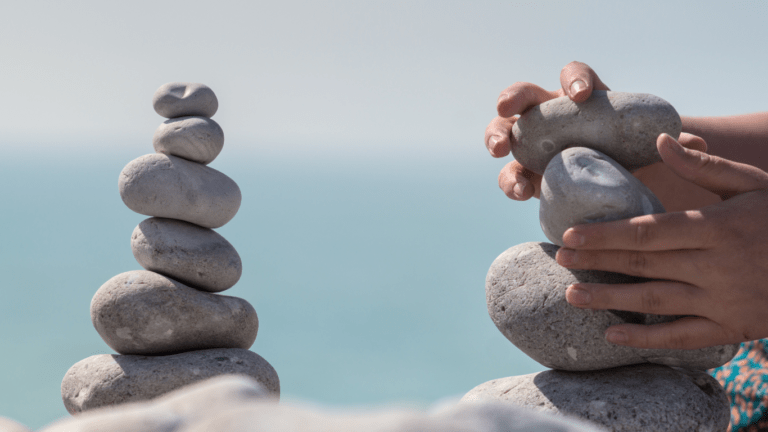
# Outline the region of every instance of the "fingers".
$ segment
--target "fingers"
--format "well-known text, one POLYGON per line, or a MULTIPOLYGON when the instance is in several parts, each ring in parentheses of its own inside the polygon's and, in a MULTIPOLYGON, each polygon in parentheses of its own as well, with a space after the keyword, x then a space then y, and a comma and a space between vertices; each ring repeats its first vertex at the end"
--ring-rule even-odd
POLYGON ((593 90, 610 90, 600 79, 591 67, 583 63, 574 61, 565 66, 562 70, 560 76, 560 81, 564 95, 568 95, 573 102, 582 102, 589 98, 593 90))
POLYGON ((678 141, 682 146, 692 150, 696 150, 702 152, 707 152, 708 148, 706 141, 702 138, 692 134, 683 132, 679 135, 678 141))
POLYGON ((746 192, 768 187, 768 173, 750 165, 735 162, 694 150, 686 149, 670 136, 662 133, 657 140, 657 148, 665 164, 679 176, 712 192, 718 194, 724 199, 746 192))
POLYGON ((509 198, 516 200, 523 201, 528 199, 534 196, 538 198, 539 196, 541 180, 541 175, 535 173, 522 166, 516 161, 512 161, 506 165, 501 171, 498 178, 499 186, 509 198))
POLYGON ((661 315, 705 315, 706 304, 702 304, 703 290, 695 286, 683 283, 667 281, 653 281, 639 284, 612 284, 578 283, 567 288, 566 295, 567 301, 574 306, 590 309, 611 309, 661 315))
POLYGON ((523 82, 517 82, 503 91, 499 97, 497 103, 497 110, 500 117, 511 117, 515 115, 521 114, 529 108, 557 97, 563 96, 558 92, 550 92, 534 84, 523 82))
POLYGON ((510 153, 511 145, 513 138, 511 133, 512 127, 516 119, 512 118, 496 117, 489 125, 486 129, 484 139, 486 147, 492 156, 498 158, 506 156, 510 153))
POLYGON ((707 347, 732 343, 733 339, 719 324, 706 318, 694 317, 687 317, 668 323, 650 325, 628 324, 623 324, 610 327, 605 334, 608 341, 616 344, 645 349, 698 349, 707 347))

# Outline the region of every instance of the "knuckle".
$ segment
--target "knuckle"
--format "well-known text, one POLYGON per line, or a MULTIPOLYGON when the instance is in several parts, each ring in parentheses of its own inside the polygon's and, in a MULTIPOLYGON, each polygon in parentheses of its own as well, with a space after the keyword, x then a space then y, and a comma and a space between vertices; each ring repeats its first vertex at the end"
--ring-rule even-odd
POLYGON ((635 227, 632 231, 632 243, 636 246, 643 247, 648 245, 653 241, 654 231, 651 224, 641 219, 642 220, 637 221, 633 221, 629 222, 635 227))
POLYGON ((677 350, 686 348, 688 344, 688 337, 684 334, 680 332, 670 332, 666 334, 665 342, 666 348, 671 349, 677 350))
POLYGON ((627 261, 626 265, 629 270, 634 274, 642 276, 646 274, 647 269, 648 265, 647 255, 641 252, 637 251, 627 252, 627 261))
POLYGON ((641 305, 644 311, 647 313, 657 314, 661 310, 663 302, 657 290, 649 287, 645 287, 641 292, 641 305))

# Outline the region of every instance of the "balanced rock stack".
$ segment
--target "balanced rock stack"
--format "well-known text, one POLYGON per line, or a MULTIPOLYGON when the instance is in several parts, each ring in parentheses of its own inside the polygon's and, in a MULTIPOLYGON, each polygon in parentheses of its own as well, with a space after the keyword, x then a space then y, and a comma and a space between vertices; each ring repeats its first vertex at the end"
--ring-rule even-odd
POLYGON ((703 370, 723 365, 736 355, 738 344, 693 350, 639 349, 611 344, 604 339, 603 333, 609 326, 622 323, 654 324, 677 320, 680 316, 664 316, 618 311, 579 309, 568 304, 565 298, 566 287, 575 283, 638 283, 646 279, 599 271, 569 270, 555 263, 555 255, 562 243, 562 235, 569 227, 580 224, 610 221, 666 211, 655 195, 628 171, 661 161, 656 146, 656 138, 663 132, 677 138, 681 131, 681 118, 669 103, 653 95, 595 91, 589 100, 576 104, 566 97, 554 99, 535 107, 520 117, 512 129, 518 144, 513 150, 514 157, 523 165, 543 175, 540 204, 540 223, 546 237, 555 244, 531 242, 512 247, 500 255, 492 264, 486 279, 486 297, 489 314, 499 330, 519 349, 544 366, 555 369, 529 375, 496 379, 478 386, 464 396, 463 401, 498 400, 551 412, 574 415, 605 426, 614 431, 725 431, 729 423, 729 403, 723 388, 703 370))
POLYGON ((223 374, 238 374, 253 377, 274 397, 279 397, 279 379, 271 365, 260 356, 248 350, 255 340, 258 328, 258 319, 254 308, 244 299, 217 294, 232 287, 241 277, 241 260, 233 245, 212 229, 223 226, 235 216, 241 203, 241 194, 236 182, 206 165, 215 159, 223 147, 224 137, 221 127, 211 119, 218 107, 217 97, 208 86, 192 83, 170 83, 159 87, 153 98, 154 111, 169 119, 159 126, 153 137, 154 153, 134 159, 122 171, 119 178, 119 191, 124 203, 133 211, 150 217, 136 227, 131 238, 131 248, 138 263, 145 269, 119 274, 102 285, 93 297, 90 310, 93 324, 102 339, 120 355, 94 355, 77 363, 69 369, 62 382, 62 397, 67 410, 74 413, 104 406, 151 399, 192 383, 223 374))

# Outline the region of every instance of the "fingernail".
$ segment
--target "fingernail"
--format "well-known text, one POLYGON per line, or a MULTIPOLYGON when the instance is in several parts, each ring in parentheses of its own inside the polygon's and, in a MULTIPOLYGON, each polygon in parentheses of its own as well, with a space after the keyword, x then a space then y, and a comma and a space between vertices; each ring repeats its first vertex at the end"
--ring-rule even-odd
POLYGON ((577 94, 586 88, 586 85, 584 81, 580 80, 576 80, 571 84, 570 89, 570 95, 573 96, 577 94))
POLYGON ((576 305, 588 305, 591 301, 591 294, 586 290, 582 288, 575 286, 570 286, 568 290, 568 299, 569 303, 576 305))
POLYGON ((563 242, 565 246, 572 247, 577 247, 581 246, 585 243, 585 239, 584 235, 576 233, 571 227, 563 234, 563 242))
POLYGON ((557 252, 557 260, 560 264, 564 266, 571 265, 577 262, 577 258, 576 251, 568 249, 562 248, 557 252))
POLYGON ((625 332, 618 330, 608 330, 605 336, 607 341, 616 344, 622 344, 627 342, 628 338, 625 332))
POLYGON ((663 133, 662 136, 662 145, 666 147, 666 148, 679 154, 683 154, 684 152, 683 148, 677 143, 675 141, 669 134, 663 133))
POLYGON ((513 193, 519 198, 523 198, 523 196, 524 190, 526 185, 519 181, 514 185, 513 189, 513 193))

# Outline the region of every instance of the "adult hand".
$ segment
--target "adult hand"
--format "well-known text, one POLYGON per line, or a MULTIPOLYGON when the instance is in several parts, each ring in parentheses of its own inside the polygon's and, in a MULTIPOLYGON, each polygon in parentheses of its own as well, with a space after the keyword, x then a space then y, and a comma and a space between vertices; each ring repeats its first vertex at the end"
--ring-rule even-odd
POLYGON ((664 324, 646 325, 621 324, 606 330, 606 340, 617 344, 641 348, 695 349, 715 345, 735 343, 768 337, 768 173, 754 167, 685 148, 668 135, 662 134, 657 141, 657 147, 665 164, 677 175, 721 196, 724 201, 695 210, 642 216, 619 221, 576 226, 566 231, 563 236, 565 247, 558 251, 557 262, 567 268, 604 270, 662 280, 628 285, 576 284, 566 290, 568 303, 581 308, 622 310, 665 315, 695 315, 664 324))

